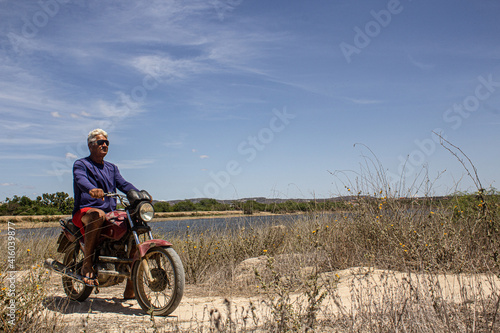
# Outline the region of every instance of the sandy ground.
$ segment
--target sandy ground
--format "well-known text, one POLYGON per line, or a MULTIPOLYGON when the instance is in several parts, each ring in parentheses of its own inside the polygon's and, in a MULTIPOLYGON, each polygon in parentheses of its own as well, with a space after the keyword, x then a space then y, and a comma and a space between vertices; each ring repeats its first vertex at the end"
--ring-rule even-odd
MULTIPOLYGON (((46 311, 48 315, 55 315, 56 320, 65 325, 67 332, 152 332, 156 329, 162 332, 169 332, 181 327, 185 331, 208 331, 219 323, 228 323, 229 316, 238 331, 260 325, 268 318, 272 318, 266 295, 248 291, 250 296, 218 295, 208 296, 209 286, 195 286, 187 285, 183 299, 176 311, 170 317, 155 317, 154 321, 141 309, 136 300, 121 300, 124 285, 102 288, 98 294, 92 294, 87 301, 80 303, 67 301, 62 289, 60 276, 52 272, 49 289, 52 296, 47 301, 46 311)), ((352 314, 354 302, 365 301, 370 304, 373 300, 399 303, 416 292, 421 292, 421 298, 430 297, 429 290, 433 288, 439 291, 444 300, 460 304, 474 302, 475 294, 487 297, 493 293, 499 294, 500 288, 500 278, 489 275, 460 276, 454 275, 435 275, 431 276, 385 271, 359 267, 320 275, 323 281, 334 281, 332 295, 323 302, 319 314, 319 318, 329 318, 335 314, 352 314)), ((296 293, 291 295, 290 301, 297 305, 306 298, 296 293)))
MULTIPOLYGON (((228 300, 230 303, 230 307, 240 309, 249 307, 249 301, 259 303, 260 297, 245 297, 205 296, 206 292, 203 287, 199 287, 187 285, 181 302, 177 309, 169 317, 155 317, 153 322, 150 316, 141 309, 136 300, 123 300, 122 295, 124 288, 124 283, 116 286, 100 289, 98 294, 93 293, 86 301, 81 303, 68 301, 63 291, 60 276, 52 272, 49 292, 54 296, 48 297, 46 309, 48 315, 54 315, 60 323, 64 325, 67 332, 80 332, 84 330, 88 332, 152 332, 156 329, 167 332, 172 331, 177 327, 190 331, 202 327, 209 327, 214 318, 227 318, 228 300)), ((261 314, 263 309, 258 309, 261 314)))

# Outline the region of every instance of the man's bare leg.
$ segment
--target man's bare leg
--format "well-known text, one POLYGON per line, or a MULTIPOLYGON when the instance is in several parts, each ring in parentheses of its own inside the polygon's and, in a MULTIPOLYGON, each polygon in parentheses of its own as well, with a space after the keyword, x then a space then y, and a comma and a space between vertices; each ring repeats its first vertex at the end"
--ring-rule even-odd
POLYGON ((135 294, 133 288, 133 283, 131 279, 127 279, 126 286, 123 296, 123 299, 127 300, 130 299, 135 299, 135 294))
POLYGON ((94 253, 101 231, 102 226, 104 223, 105 218, 105 214, 102 210, 96 209, 91 209, 85 213, 81 220, 84 225, 85 229, 85 235, 84 260, 82 269, 81 273, 84 278, 84 282, 89 285, 98 285, 98 282, 96 278, 96 273, 93 268, 94 253))

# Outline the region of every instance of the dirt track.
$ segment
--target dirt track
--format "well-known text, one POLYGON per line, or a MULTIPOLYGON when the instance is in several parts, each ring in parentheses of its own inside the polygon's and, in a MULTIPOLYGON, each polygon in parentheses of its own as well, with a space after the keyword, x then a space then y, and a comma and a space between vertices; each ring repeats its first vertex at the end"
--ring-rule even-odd
MULTIPOLYGON (((203 326, 210 327, 210 318, 224 318, 227 314, 227 306, 226 297, 220 296, 202 296, 206 291, 199 287, 187 286, 181 303, 174 313, 168 317, 155 317, 153 322, 150 317, 141 309, 136 300, 125 300, 121 298, 124 288, 124 284, 106 288, 101 288, 98 294, 93 293, 86 301, 81 303, 68 301, 62 289, 60 276, 51 272, 49 292, 52 296, 48 298, 46 310, 49 315, 56 315, 66 328, 68 332, 81 332, 84 328, 86 332, 151 332, 155 331, 154 327, 159 330, 168 332, 177 327, 187 331, 203 326)), ((240 309, 244 307, 248 308, 250 299, 259 304, 258 298, 235 297, 228 297, 231 303, 229 307, 240 309)))
MULTIPOLYGON (((228 323, 228 316, 237 328, 233 331, 239 331, 245 328, 255 328, 271 317, 270 309, 266 304, 266 295, 253 293, 252 297, 235 296, 227 295, 207 296, 209 286, 187 286, 181 303, 175 312, 169 317, 155 317, 153 321, 139 306, 136 300, 121 300, 124 285, 102 288, 99 294, 92 294, 87 301, 81 303, 69 302, 63 293, 59 276, 51 272, 49 294, 55 295, 47 299, 47 314, 57 316, 57 320, 65 325, 68 332, 138 332, 151 332, 155 331, 168 332, 180 328, 184 331, 206 331, 222 323, 228 323), (254 311, 249 310, 253 305, 254 311)), ((322 273, 321 278, 325 280, 334 279, 338 282, 333 293, 334 297, 326 299, 319 312, 319 317, 328 318, 333 314, 352 312, 353 298, 357 301, 383 300, 397 304, 414 293, 419 293, 421 298, 429 298, 429 287, 439 290, 443 299, 457 304, 474 302, 474 293, 467 293, 472 299, 464 299, 464 290, 473 290, 485 296, 500 292, 500 278, 489 275, 459 276, 453 275, 420 275, 378 270, 360 267, 340 271, 333 273, 322 273)), ((300 294, 291 294, 291 301, 297 303, 305 299, 300 294)))

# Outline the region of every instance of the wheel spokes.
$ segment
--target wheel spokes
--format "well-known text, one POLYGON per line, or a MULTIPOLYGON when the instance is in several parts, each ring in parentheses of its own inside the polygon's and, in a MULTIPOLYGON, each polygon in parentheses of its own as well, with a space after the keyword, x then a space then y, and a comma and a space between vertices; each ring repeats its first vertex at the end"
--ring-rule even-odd
POLYGON ((151 307, 159 309, 167 306, 172 298, 173 287, 170 283, 170 281, 174 281, 173 276, 174 272, 173 271, 171 262, 166 256, 161 253, 155 252, 157 253, 152 253, 146 258, 153 280, 149 282, 148 275, 144 272, 145 266, 141 264, 140 269, 142 270, 140 288, 143 290, 144 294, 147 298, 148 303, 150 303, 151 307))

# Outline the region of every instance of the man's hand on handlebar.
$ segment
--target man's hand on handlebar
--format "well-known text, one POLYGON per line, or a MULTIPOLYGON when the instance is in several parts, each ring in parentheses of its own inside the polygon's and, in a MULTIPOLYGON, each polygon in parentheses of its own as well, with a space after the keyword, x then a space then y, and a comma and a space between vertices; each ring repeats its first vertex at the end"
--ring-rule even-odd
POLYGON ((89 193, 93 198, 100 199, 104 200, 105 193, 104 192, 102 189, 95 188, 91 190, 90 189, 89 193))

